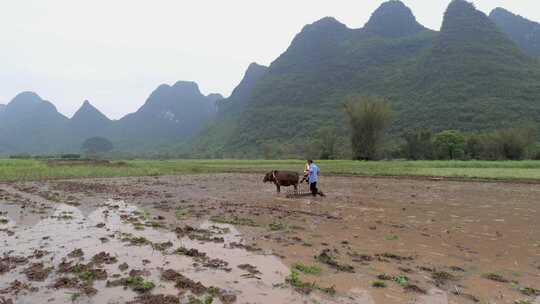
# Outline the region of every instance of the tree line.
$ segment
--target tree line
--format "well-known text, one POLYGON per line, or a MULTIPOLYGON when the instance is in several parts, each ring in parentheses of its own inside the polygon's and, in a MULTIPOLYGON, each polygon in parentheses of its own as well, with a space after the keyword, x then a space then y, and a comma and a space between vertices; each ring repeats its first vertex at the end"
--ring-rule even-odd
MULTIPOLYGON (((437 132, 427 129, 419 129, 407 130, 389 140, 395 144, 389 149, 386 134, 393 121, 394 113, 387 101, 380 97, 352 96, 347 98, 344 104, 344 110, 350 138, 351 157, 356 160, 376 160, 386 158, 397 158, 413 160, 509 160, 540 159, 540 147, 537 143, 538 135, 538 129, 536 124, 531 122, 514 127, 485 132, 474 132, 466 133, 456 130, 445 130, 437 132)), ((336 144, 339 140, 337 129, 330 127, 323 127, 319 131, 314 142, 316 148, 319 153, 318 157, 324 159, 337 158, 336 144)))

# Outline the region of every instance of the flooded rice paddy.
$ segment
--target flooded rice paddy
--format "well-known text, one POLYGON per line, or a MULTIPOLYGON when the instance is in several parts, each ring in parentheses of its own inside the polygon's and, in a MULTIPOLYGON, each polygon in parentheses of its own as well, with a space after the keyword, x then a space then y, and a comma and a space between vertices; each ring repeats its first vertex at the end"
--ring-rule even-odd
POLYGON ((540 190, 534 185, 326 177, 323 184, 330 197, 290 199, 273 193, 273 187, 265 187, 255 175, 228 174, 149 178, 129 178, 0 184, 0 303, 370 303, 535 303, 540 293, 540 241, 537 198, 540 190))

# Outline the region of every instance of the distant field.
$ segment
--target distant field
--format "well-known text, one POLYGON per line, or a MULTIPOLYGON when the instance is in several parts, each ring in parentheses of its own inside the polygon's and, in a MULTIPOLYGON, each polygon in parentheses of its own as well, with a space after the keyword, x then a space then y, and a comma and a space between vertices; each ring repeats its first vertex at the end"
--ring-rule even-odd
MULTIPOLYGON (((7 160, 0 160, 0 181, 35 180, 69 178, 140 176, 211 173, 242 172, 251 173, 261 173, 274 169, 303 171, 304 161, 292 160, 172 160, 165 161, 153 160, 136 160, 117 163, 105 164, 51 165, 44 161, 36 160, 7 160)), ((341 161, 319 161, 323 174, 342 175, 414 177, 439 177, 461 179, 475 179, 521 181, 540 181, 540 161, 389 161, 371 162, 341 161)))

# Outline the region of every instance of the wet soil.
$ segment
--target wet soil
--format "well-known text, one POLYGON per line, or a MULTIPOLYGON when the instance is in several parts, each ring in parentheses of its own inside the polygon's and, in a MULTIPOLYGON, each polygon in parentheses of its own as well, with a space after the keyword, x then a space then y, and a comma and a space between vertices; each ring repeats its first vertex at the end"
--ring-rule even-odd
POLYGON ((99 179, 0 184, 0 302, 27 303, 194 303, 212 298, 215 303, 511 303, 526 299, 533 303, 540 294, 540 225, 538 221, 540 187, 528 184, 492 183, 346 177, 322 177, 321 184, 327 198, 287 198, 286 193, 276 194, 274 186, 262 184, 262 176, 247 174, 208 175, 99 179))

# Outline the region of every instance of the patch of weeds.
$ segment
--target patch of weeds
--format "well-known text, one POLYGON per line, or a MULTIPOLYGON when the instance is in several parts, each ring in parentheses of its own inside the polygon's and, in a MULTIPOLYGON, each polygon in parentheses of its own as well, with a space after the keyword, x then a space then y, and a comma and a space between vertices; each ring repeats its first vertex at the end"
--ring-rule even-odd
POLYGON ((410 261, 415 259, 411 256, 403 256, 396 254, 388 252, 384 252, 386 253, 378 254, 375 256, 379 257, 396 260, 397 261, 410 261))
POLYGON ((410 283, 410 279, 406 276, 397 276, 393 278, 393 279, 397 284, 403 287, 407 287, 410 283))
POLYGON ((81 280, 88 282, 91 282, 95 280, 96 278, 96 276, 94 272, 90 271, 83 271, 85 272, 80 272, 78 276, 81 280))
POLYGON ((320 274, 322 271, 323 270, 319 267, 315 265, 309 266, 301 263, 297 263, 293 265, 293 269, 297 270, 305 274, 309 274, 316 275, 320 274))
POLYGON ((414 284, 410 284, 410 283, 406 286, 404 286, 404 289, 406 292, 410 292, 422 294, 427 294, 427 291, 424 289, 414 284))
POLYGON ((68 254, 68 257, 72 258, 83 257, 84 255, 83 249, 79 248, 74 250, 68 254))
POLYGON ((533 303, 529 300, 518 300, 514 301, 514 304, 531 304, 533 303))
POLYGON ((458 266, 450 266, 449 269, 455 272, 465 272, 465 269, 462 268, 458 266))
POLYGON ((176 219, 181 220, 187 218, 189 214, 189 210, 183 209, 179 208, 181 209, 177 209, 175 212, 176 219))
POLYGON ((158 228, 163 227, 163 226, 160 222, 152 220, 153 221, 148 221, 143 224, 147 227, 158 228))
POLYGON ((91 269, 87 266, 84 266, 84 269, 78 272, 72 271, 77 274, 78 278, 82 281, 87 282, 85 283, 91 284, 96 280, 103 280, 107 278, 107 274, 105 270, 101 269, 91 269))
POLYGON ((133 225, 135 230, 139 230, 140 231, 145 230, 145 225, 142 223, 138 222, 135 222, 131 224, 133 225))
POLYGON ((399 238, 399 236, 395 235, 387 235, 386 237, 385 235, 385 240, 391 241, 396 240, 400 239, 399 238))
POLYGON ((285 224, 279 223, 270 223, 269 225, 269 229, 272 231, 276 231, 285 230, 286 226, 285 224))
POLYGON ((151 219, 151 212, 150 214, 149 210, 144 209, 142 213, 142 215, 143 219, 147 221, 151 219))
POLYGON ((332 254, 331 255, 330 249, 324 249, 319 255, 315 257, 316 260, 340 271, 354 273, 354 267, 350 265, 344 264, 340 264, 332 254))
POLYGON ((443 285, 446 284, 447 281, 455 280, 455 276, 447 272, 443 271, 434 271, 436 272, 432 272, 431 276, 437 286, 443 285))
POLYGON ((290 274, 285 281, 293 287, 299 292, 305 294, 309 294, 314 290, 318 290, 322 292, 327 294, 334 295, 336 292, 334 287, 320 287, 315 283, 303 282, 300 278, 300 273, 293 269, 290 274))
POLYGON ((502 275, 494 273, 487 273, 482 275, 482 277, 486 279, 502 283, 507 283, 510 281, 502 276, 502 275))
POLYGON ((393 280, 393 277, 387 274, 380 274, 376 277, 380 280, 386 281, 390 281, 393 280))
POLYGON ((173 245, 173 243, 169 241, 165 242, 159 243, 153 243, 152 246, 155 250, 161 251, 165 251, 167 249, 172 247, 173 245))
POLYGON ((82 295, 80 293, 77 292, 73 293, 67 293, 70 294, 70 299, 73 303, 74 302, 82 295))
POLYGON ((155 287, 155 285, 152 281, 148 281, 144 280, 141 276, 129 276, 126 281, 126 285, 133 289, 134 291, 138 292, 143 293, 147 292, 151 290, 155 287))
POLYGON ((87 268, 86 265, 78 263, 71 269, 71 273, 72 272, 77 274, 80 273, 85 269, 87 268))
POLYGON ((288 226, 282 223, 270 223, 269 225, 269 229, 272 231, 281 231, 288 230, 289 228, 288 226))
POLYGON ((218 216, 212 216, 210 220, 216 223, 228 224, 233 225, 238 225, 245 226, 258 227, 259 225, 255 223, 252 219, 246 218, 238 218, 236 217, 232 219, 228 219, 218 216))
POLYGON ((190 295, 188 299, 188 304, 212 304, 214 299, 212 296, 208 296, 203 299, 205 300, 202 300, 193 296, 190 295))
POLYGON ((123 235, 121 239, 122 242, 127 242, 132 246, 141 246, 146 245, 151 243, 149 240, 141 236, 142 237, 136 237, 130 234, 123 234, 123 235))
POLYGON ((524 288, 520 288, 520 292, 525 295, 530 296, 540 296, 540 290, 534 288, 528 287, 522 287, 524 288))
POLYGON ((383 281, 376 281, 372 282, 372 287, 375 288, 386 288, 387 286, 385 282, 383 281))

